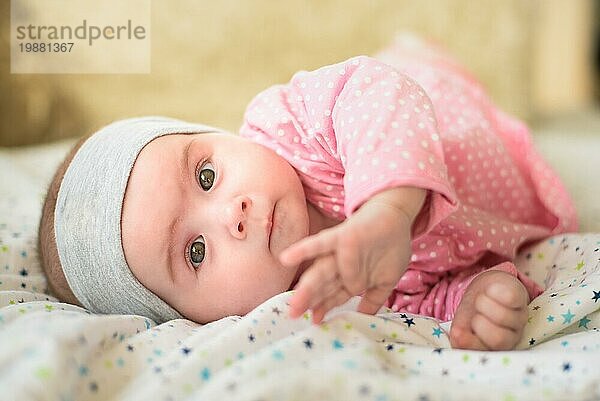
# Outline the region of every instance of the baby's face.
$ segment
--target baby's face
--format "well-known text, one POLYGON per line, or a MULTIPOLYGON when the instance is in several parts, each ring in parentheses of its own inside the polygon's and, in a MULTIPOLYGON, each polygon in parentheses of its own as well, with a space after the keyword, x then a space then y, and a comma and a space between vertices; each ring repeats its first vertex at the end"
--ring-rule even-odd
POLYGON ((140 153, 131 172, 125 196, 122 214, 122 239, 126 260, 133 273, 142 284, 189 319, 202 323, 215 320, 230 315, 243 315, 271 296, 288 290, 297 277, 298 268, 284 268, 276 259, 282 250, 308 234, 309 221, 304 191, 297 175, 289 164, 272 150, 235 135, 212 133, 189 135, 168 135, 153 140, 140 153))

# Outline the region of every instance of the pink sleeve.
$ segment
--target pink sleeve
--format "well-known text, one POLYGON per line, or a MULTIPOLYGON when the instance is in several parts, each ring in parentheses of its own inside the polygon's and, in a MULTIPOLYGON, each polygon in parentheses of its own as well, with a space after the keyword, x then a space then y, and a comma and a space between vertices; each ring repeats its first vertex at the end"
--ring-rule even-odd
POLYGON ((423 216, 426 220, 421 236, 456 209, 457 202, 453 187, 449 182, 441 143, 431 102, 421 87, 413 80, 386 64, 369 57, 357 57, 346 62, 345 66, 348 70, 348 77, 340 91, 332 113, 333 127, 337 141, 337 148, 345 169, 344 184, 346 193, 345 211, 348 216, 375 194, 386 189, 399 186, 411 186, 423 188, 431 191, 427 199, 423 216))
MULTIPOLYGON (((293 164, 302 151, 313 152, 310 157, 315 166, 324 162, 329 166, 333 178, 336 173, 343 182, 344 214, 349 216, 373 195, 386 189, 399 186, 416 186, 430 191, 422 216, 425 222, 418 225, 426 227, 418 234, 423 235, 457 208, 457 197, 448 178, 442 147, 431 102, 423 90, 416 82, 387 64, 366 56, 359 56, 340 63, 324 67, 312 72, 303 71, 295 74, 289 84, 272 87, 256 97, 249 106, 240 133, 267 145, 277 143, 271 147, 293 164), (313 154, 317 148, 319 155, 313 154)), ((320 167, 312 170, 310 162, 302 164, 302 173, 317 177, 320 167)))

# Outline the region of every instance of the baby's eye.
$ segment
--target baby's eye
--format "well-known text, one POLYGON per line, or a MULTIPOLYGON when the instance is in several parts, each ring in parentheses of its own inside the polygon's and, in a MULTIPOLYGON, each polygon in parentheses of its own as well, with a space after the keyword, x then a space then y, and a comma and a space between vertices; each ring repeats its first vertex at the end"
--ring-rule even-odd
POLYGON ((214 183, 215 177, 215 171, 214 167, 211 162, 205 162, 201 167, 198 174, 198 181, 200 185, 203 190, 207 191, 211 189, 214 183))
POLYGON ((204 239, 201 235, 192 243, 189 249, 189 257, 192 264, 194 268, 198 268, 204 259, 205 255, 205 243, 204 239))

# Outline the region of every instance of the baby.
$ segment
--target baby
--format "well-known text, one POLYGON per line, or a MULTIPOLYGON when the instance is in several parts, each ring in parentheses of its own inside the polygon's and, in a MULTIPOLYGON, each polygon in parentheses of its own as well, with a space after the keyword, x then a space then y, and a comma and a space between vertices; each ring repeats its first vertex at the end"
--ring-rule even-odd
POLYGON ((296 318, 311 309, 315 324, 323 320, 325 313, 356 295, 362 295, 358 311, 373 314, 382 306, 452 321, 450 336, 452 347, 485 350, 509 350, 518 343, 527 319, 527 304, 543 290, 510 263, 522 245, 554 234, 577 229, 573 204, 560 181, 533 148, 526 126, 495 108, 473 77, 437 48, 399 41, 376 58, 360 56, 310 72, 297 72, 288 85, 277 85, 259 94, 248 107, 239 137, 211 127, 160 117, 137 118, 115 122, 77 144, 57 171, 49 189, 40 224, 40 252, 51 290, 59 299, 83 306, 96 313, 139 313, 160 323, 181 316, 203 324, 230 315, 243 315, 274 295, 294 288, 289 315, 296 318))

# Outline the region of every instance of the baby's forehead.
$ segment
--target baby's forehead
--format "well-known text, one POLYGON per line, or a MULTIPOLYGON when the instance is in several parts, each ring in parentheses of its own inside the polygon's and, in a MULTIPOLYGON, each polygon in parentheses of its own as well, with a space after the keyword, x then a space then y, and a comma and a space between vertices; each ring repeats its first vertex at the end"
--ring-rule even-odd
POLYGON ((223 131, 215 131, 213 132, 180 133, 174 133, 156 137, 143 146, 139 153, 144 152, 148 147, 165 146, 169 144, 176 143, 188 142, 191 140, 203 142, 208 142, 219 141, 235 135, 231 133, 223 131))

